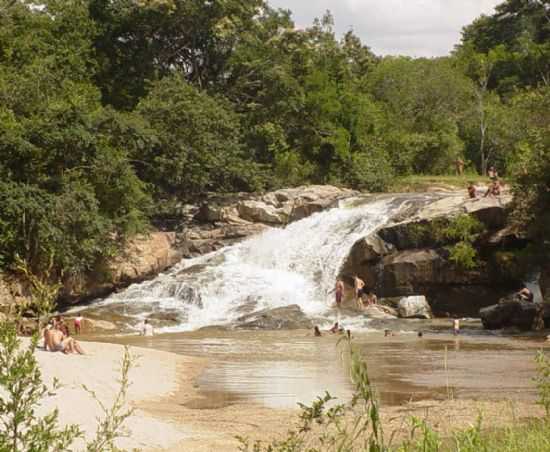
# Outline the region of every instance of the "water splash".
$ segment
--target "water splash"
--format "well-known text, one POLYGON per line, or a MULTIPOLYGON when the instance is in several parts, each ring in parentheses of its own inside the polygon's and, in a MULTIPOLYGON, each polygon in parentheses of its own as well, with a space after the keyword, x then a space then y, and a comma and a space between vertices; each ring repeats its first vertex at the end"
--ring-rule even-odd
POLYGON ((339 207, 315 214, 281 229, 270 229, 243 242, 197 258, 184 260, 168 272, 160 275, 153 280, 134 285, 97 303, 96 306, 109 306, 139 320, 155 313, 172 312, 178 319, 178 326, 163 328, 167 332, 191 330, 210 325, 228 324, 247 311, 297 304, 309 316, 326 317, 331 310, 333 296, 330 292, 344 260, 355 242, 387 222, 390 216, 398 208, 391 198, 369 202, 355 199, 341 202, 339 207))

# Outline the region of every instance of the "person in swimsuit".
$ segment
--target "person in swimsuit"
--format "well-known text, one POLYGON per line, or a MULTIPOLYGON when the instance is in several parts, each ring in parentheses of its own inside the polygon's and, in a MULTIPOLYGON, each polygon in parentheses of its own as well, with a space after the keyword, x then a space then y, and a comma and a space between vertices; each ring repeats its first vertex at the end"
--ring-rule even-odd
POLYGON ((473 183, 471 182, 470 182, 467 188, 468 195, 470 199, 474 199, 477 197, 476 190, 476 189, 473 183))
POLYGON ((364 280, 360 279, 356 274, 354 277, 354 285, 356 301, 357 306, 360 310, 362 307, 362 300, 363 290, 365 286, 364 280))
POLYGON ((456 317, 453 321, 453 334, 455 335, 459 335, 460 333, 460 320, 457 318, 456 317))
POLYGON ((497 197, 500 196, 501 192, 500 185, 499 181, 495 179, 489 186, 484 196, 485 197, 489 196, 493 197, 497 197))
POLYGON ((524 286, 517 294, 518 298, 522 301, 533 302, 534 298, 533 292, 526 287, 524 286))
POLYGON ((377 303, 377 297, 373 290, 369 290, 367 296, 365 303, 366 306, 372 305, 376 305, 377 303))
POLYGON ((81 327, 83 318, 82 315, 79 314, 74 320, 74 322, 75 334, 79 335, 81 331, 81 327))
POLYGON ((45 344, 46 350, 53 351, 51 352, 60 351, 66 354, 73 353, 84 354, 83 350, 78 342, 72 338, 65 336, 63 332, 56 328, 52 328, 46 332, 45 337, 45 344))
POLYGON ((341 279, 337 279, 335 289, 335 297, 336 305, 339 309, 341 307, 344 291, 344 284, 342 280, 341 279))

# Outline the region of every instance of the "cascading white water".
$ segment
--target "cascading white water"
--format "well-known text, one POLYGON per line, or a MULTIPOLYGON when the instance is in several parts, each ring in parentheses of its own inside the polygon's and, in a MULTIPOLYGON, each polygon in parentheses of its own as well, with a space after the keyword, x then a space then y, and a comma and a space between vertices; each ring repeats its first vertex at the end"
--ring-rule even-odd
POLYGON ((323 317, 329 310, 334 296, 330 292, 344 260, 353 244, 360 238, 366 236, 387 221, 396 207, 390 198, 371 202, 352 200, 342 201, 339 207, 322 212, 291 224, 283 229, 271 229, 248 240, 201 257, 183 260, 176 267, 152 280, 131 286, 124 291, 99 302, 95 306, 119 305, 125 314, 141 319, 155 312, 175 312, 181 322, 178 326, 167 328, 163 331, 180 331, 191 330, 210 325, 228 324, 242 314, 244 306, 254 304, 254 310, 298 304, 307 315, 323 317))

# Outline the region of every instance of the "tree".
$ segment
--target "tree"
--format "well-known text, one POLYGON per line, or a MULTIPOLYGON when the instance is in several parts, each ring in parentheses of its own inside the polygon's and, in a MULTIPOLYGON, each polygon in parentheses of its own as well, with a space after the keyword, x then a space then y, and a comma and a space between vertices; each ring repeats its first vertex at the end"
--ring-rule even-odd
POLYGON ((137 112, 149 121, 154 132, 157 144, 142 158, 145 164, 140 174, 147 181, 155 184, 158 190, 157 194, 177 195, 189 199, 206 191, 220 191, 245 190, 254 187, 257 174, 255 165, 246 154, 241 144, 241 133, 237 116, 232 112, 229 105, 220 98, 213 98, 191 86, 180 74, 165 78, 154 85, 148 97, 139 104, 137 112))

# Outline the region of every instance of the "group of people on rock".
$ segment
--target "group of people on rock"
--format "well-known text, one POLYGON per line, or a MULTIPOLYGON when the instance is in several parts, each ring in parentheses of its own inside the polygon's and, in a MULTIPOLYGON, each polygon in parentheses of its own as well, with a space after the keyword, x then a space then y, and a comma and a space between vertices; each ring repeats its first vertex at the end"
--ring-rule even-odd
MULTIPOLYGON (((44 343, 44 349, 47 351, 55 352, 59 351, 65 354, 69 354, 73 353, 84 354, 84 351, 78 342, 70 336, 69 328, 62 316, 57 316, 50 320, 44 329, 42 334, 44 343)), ((75 330, 76 335, 80 333, 81 328, 82 316, 77 316, 74 322, 75 330)))
MULTIPOLYGON (((378 298, 372 289, 366 289, 365 282, 356 275, 353 276, 354 285, 355 301, 357 308, 362 309, 368 307, 368 306, 377 304, 378 298)), ((337 279, 335 287, 335 299, 336 305, 339 309, 342 303, 344 291, 344 283, 342 279, 337 279)))
MULTIPOLYGON (((502 180, 498 178, 498 173, 493 165, 487 170, 487 175, 491 181, 488 186, 483 196, 484 197, 500 197, 504 184, 502 180)), ((477 199, 477 191, 475 186, 472 181, 468 183, 467 189, 468 197, 471 199, 477 199)))

